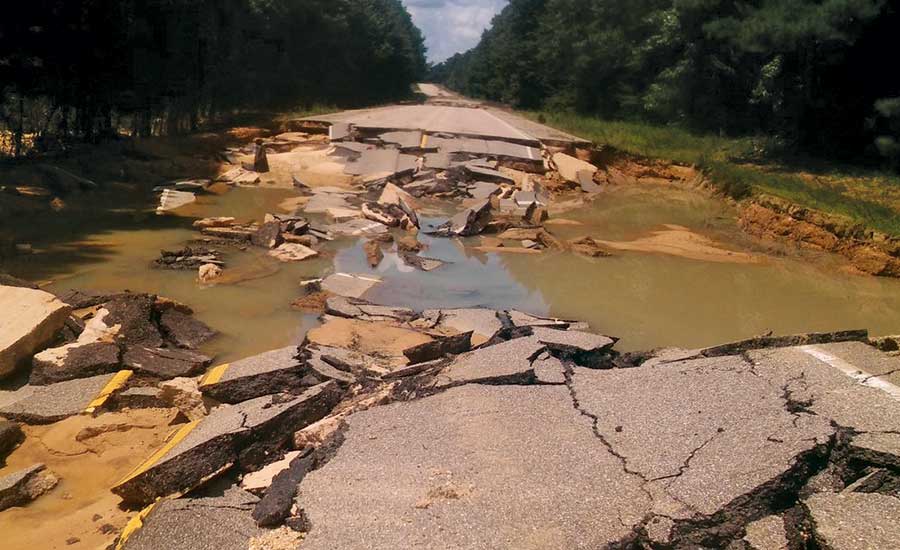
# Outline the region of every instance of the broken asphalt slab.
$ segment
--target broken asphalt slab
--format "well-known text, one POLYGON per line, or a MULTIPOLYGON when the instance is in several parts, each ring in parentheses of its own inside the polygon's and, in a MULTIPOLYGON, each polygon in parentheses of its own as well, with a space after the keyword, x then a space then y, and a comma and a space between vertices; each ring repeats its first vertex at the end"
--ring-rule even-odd
POLYGON ((900 548, 900 498, 881 494, 849 493, 836 494, 820 493, 803 502, 809 513, 815 540, 819 547, 836 550, 859 550, 900 548))
POLYGON ((3 314, 0 318, 0 378, 9 375, 29 361, 33 354, 48 346, 63 327, 71 311, 71 307, 61 301, 53 295, 43 291, 20 287, 0 286, 0 310, 3 314))
POLYGON ((435 387, 441 388, 470 383, 533 383, 535 376, 532 363, 547 347, 535 338, 528 337, 516 339, 479 349, 457 357, 455 361, 441 371, 435 381, 435 387))
POLYGON ((266 395, 275 394, 290 388, 303 387, 304 363, 296 358, 297 346, 289 346, 211 368, 200 382, 199 389, 204 394, 223 403, 237 403, 266 395))
POLYGON ((30 424, 48 424, 62 420, 70 416, 84 412, 94 406, 99 406, 110 393, 121 386, 131 376, 131 371, 121 371, 115 374, 108 374, 73 380, 42 386, 27 385, 12 392, 0 392, 0 416, 30 424))
POLYGON ((42 464, 35 465, 0 478, 0 512, 12 507, 23 506, 53 489, 59 483, 59 478, 51 472, 42 464))
POLYGON ((158 498, 190 490, 236 464, 244 471, 264 465, 268 454, 280 450, 290 439, 294 432, 324 417, 340 398, 340 392, 334 383, 324 383, 309 389, 299 396, 284 394, 264 396, 235 405, 224 405, 213 410, 206 418, 186 425, 175 434, 166 445, 113 488, 113 492, 121 496, 127 505, 145 505, 158 498))

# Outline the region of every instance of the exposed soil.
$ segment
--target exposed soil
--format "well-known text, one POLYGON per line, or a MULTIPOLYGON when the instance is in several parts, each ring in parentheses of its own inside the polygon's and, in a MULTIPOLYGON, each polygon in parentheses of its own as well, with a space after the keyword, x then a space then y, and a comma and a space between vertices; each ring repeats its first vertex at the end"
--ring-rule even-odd
POLYGON ((758 263, 763 261, 762 257, 751 254, 729 250, 708 238, 693 232, 687 228, 675 225, 666 225, 664 230, 655 231, 649 236, 626 242, 606 241, 596 240, 598 244, 617 250, 634 251, 666 254, 691 259, 710 262, 733 263, 758 263))
POLYGON ((8 550, 62 549, 81 550, 102 550, 113 542, 130 515, 118 508, 120 499, 108 490, 162 444, 175 427, 179 412, 171 409, 144 409, 104 414, 97 417, 75 416, 49 426, 23 426, 27 439, 9 458, 6 467, 0 470, 0 477, 38 463, 44 464, 61 479, 58 487, 26 507, 9 509, 0 516, 0 530, 3 534, 3 549, 8 550), (75 539, 79 541, 70 545, 67 541, 75 539))

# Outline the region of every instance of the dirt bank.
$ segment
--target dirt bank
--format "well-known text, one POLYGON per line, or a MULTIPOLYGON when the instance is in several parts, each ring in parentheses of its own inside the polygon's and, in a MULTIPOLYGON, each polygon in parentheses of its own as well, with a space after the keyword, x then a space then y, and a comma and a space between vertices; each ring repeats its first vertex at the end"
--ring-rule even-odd
MULTIPOLYGON (((856 271, 865 274, 887 277, 900 277, 900 239, 865 227, 844 217, 813 210, 774 196, 759 194, 735 203, 738 209, 740 226, 747 233, 758 238, 795 244, 801 247, 838 254, 846 258, 856 271)), ((637 157, 606 147, 594 151, 591 160, 601 168, 594 177, 597 183, 611 185, 657 184, 676 185, 704 190, 721 197, 721 192, 700 170, 657 160, 637 157)))

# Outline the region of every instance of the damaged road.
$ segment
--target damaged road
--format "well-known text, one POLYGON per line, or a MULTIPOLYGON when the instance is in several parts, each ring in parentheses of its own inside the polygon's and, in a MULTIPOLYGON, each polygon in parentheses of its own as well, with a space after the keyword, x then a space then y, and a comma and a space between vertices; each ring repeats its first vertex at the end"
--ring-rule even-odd
MULTIPOLYGON (((232 438, 217 463, 196 471, 212 452, 181 463, 202 487, 207 477, 237 462, 248 475, 244 482, 261 500, 239 508, 248 528, 239 535, 242 544, 259 535, 259 528, 284 526, 303 535, 302 548, 788 548, 807 548, 809 540, 828 548, 861 548, 858 521, 870 522, 886 548, 900 540, 900 527, 893 521, 900 485, 900 401, 888 390, 900 360, 871 347, 864 331, 751 340, 703 350, 662 350, 639 356, 621 356, 613 349, 616 339, 593 333, 582 323, 489 309, 413 311, 370 304, 360 299, 332 298, 326 324, 282 364, 295 375, 327 381, 339 396, 323 411, 298 423, 292 443, 281 440, 261 462, 242 461, 232 438), (385 330, 419 335, 386 356, 379 354, 385 330), (346 323, 373 326, 345 337, 346 323), (857 377, 843 372, 842 362, 857 368, 857 377)), ((140 475, 155 488, 120 491, 136 503, 188 489, 183 482, 160 492, 160 479, 176 478, 171 471, 163 477, 140 475)), ((161 538, 172 514, 167 508, 147 516, 144 527, 161 538)), ((187 436, 191 444, 206 445, 216 437, 187 436)), ((144 548, 132 536, 124 548, 144 548)), ((264 396, 235 405, 247 408, 264 396)))

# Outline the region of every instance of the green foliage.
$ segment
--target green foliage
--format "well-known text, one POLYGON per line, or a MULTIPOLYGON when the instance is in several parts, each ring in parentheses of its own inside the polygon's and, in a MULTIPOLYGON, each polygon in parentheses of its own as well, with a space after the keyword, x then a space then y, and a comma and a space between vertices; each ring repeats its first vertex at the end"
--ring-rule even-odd
POLYGON ((388 101, 410 95, 410 85, 425 75, 425 42, 400 0, 35 0, 31 2, 9 2, 0 21, 0 136, 14 134, 17 144, 26 136, 37 136, 38 143, 52 136, 88 139, 115 134, 124 124, 137 136, 175 133, 194 129, 200 122, 237 109, 323 103, 350 106, 388 101))
POLYGON ((433 69, 433 76, 457 91, 529 109, 569 109, 606 118, 675 123, 697 130, 732 135, 772 133, 798 150, 856 160, 874 151, 877 137, 880 150, 890 156, 895 149, 892 133, 876 133, 870 123, 877 99, 900 96, 900 76, 884 60, 895 47, 895 36, 900 20, 895 3, 888 0, 629 0, 511 0, 476 48, 433 69))
POLYGON ((692 131, 678 125, 663 125, 644 122, 610 121, 571 112, 526 112, 531 118, 632 155, 660 159, 699 168, 707 175, 708 180, 724 194, 740 201, 755 193, 768 193, 810 208, 843 215, 866 226, 893 235, 900 235, 900 176, 875 170, 862 170, 853 167, 801 157, 783 160, 794 162, 783 165, 774 164, 770 160, 783 149, 779 141, 763 136, 728 138, 714 134, 692 131), (798 165, 805 167, 801 172, 798 165))

